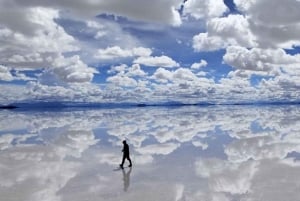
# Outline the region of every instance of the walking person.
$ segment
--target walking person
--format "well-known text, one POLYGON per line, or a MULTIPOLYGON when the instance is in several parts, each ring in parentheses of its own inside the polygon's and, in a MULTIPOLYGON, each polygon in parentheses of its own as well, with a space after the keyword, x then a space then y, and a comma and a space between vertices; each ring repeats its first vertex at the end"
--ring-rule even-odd
POLYGON ((126 158, 128 160, 130 164, 129 163, 129 167, 132 167, 132 163, 130 157, 129 147, 127 143, 126 144, 126 140, 124 140, 123 143, 123 147, 122 151, 123 153, 122 164, 121 162, 120 166, 123 170, 123 166, 126 158))

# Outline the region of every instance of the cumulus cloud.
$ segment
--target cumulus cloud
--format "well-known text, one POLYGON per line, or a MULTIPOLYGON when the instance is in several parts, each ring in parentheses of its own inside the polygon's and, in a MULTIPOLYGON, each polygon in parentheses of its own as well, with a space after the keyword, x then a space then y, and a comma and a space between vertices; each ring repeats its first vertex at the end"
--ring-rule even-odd
MULTIPOLYGON (((291 55, 284 48, 293 48, 300 44, 299 33, 299 2, 291 0, 285 2, 266 0, 234 0, 238 13, 231 13, 222 0, 193 0, 183 1, 177 0, 149 1, 126 0, 121 2, 115 1, 81 2, 77 0, 70 2, 53 1, 49 2, 32 0, 17 0, 13 1, 3 0, 0 4, 0 61, 0 79, 5 82, 24 81, 34 81, 38 83, 28 83, 28 88, 20 95, 13 92, 2 99, 11 102, 22 99, 28 101, 28 95, 32 95, 32 99, 39 98, 53 100, 71 100, 76 97, 81 100, 94 101, 106 97, 106 101, 124 100, 154 101, 174 100, 187 102, 210 101, 214 102, 223 98, 241 100, 272 97, 296 100, 299 93, 295 90, 300 85, 297 77, 300 73, 298 53, 291 55), (186 45, 190 39, 184 40, 181 34, 182 30, 190 29, 193 25, 190 33, 196 33, 192 39, 194 50, 198 52, 225 49, 224 63, 234 68, 232 72, 219 71, 223 75, 221 79, 208 69, 204 73, 199 70, 208 64, 204 59, 192 64, 184 62, 190 69, 179 68, 183 62, 173 57, 157 55, 171 40, 157 47, 152 39, 142 37, 145 33, 165 31, 166 34, 177 34, 175 38, 183 42, 179 46, 186 45), (104 79, 94 79, 102 64, 123 61, 127 64, 116 64, 107 73, 112 77, 106 77, 106 72, 101 75, 104 79), (253 73, 260 76, 276 76, 274 77, 262 77, 254 88, 251 78, 253 73), (108 81, 102 85, 90 84, 103 80, 108 81), (205 78, 207 72, 212 73, 211 79, 205 78), (180 25, 186 23, 180 28, 168 27, 180 25), (146 67, 150 66, 158 67, 154 70, 146 67), (100 88, 107 90, 103 94, 100 88), (162 69, 176 67, 171 70, 162 69), (253 92, 251 98, 248 92, 253 92)), ((222 54, 222 50, 216 54, 222 54)))
MULTIPOLYGON (((63 53, 75 51, 79 49, 74 38, 65 32, 63 28, 55 22, 55 19, 59 17, 59 11, 51 8, 31 7, 25 7, 26 12, 21 12, 19 9, 15 12, 20 12, 25 15, 21 18, 25 24, 32 24, 32 33, 29 33, 25 30, 21 29, 17 29, 13 26, 9 26, 9 23, 13 23, 8 20, 3 22, 5 26, 0 28, 1 41, 3 41, 3 45, 0 49, 1 55, 1 59, 4 65, 10 66, 10 70, 16 69, 21 71, 26 70, 47 69, 47 72, 53 72, 61 81, 68 82, 90 82, 97 71, 93 68, 89 67, 77 56, 66 57, 62 56, 63 53)), ((10 73, 8 70, 5 75, 7 82, 14 79, 31 80, 19 71, 13 78, 8 79, 10 73)), ((0 77, 4 80, 4 75, 0 77)))
POLYGON ((226 49, 226 53, 223 57, 224 61, 228 64, 238 69, 245 70, 270 72, 274 70, 276 73, 276 66, 277 68, 277 72, 279 67, 285 67, 299 65, 300 61, 300 55, 290 55, 286 53, 283 49, 264 49, 256 48, 248 49, 243 47, 235 46, 231 46, 226 49))
POLYGON ((197 51, 212 51, 220 49, 226 47, 226 45, 225 41, 221 40, 223 39, 217 36, 208 36, 208 33, 201 33, 199 34, 194 36, 193 39, 193 48, 197 51))
POLYGON ((242 15, 228 15, 230 16, 219 18, 215 18, 208 20, 207 25, 207 32, 198 34, 193 37, 193 48, 197 51, 212 51, 220 49, 225 48, 230 45, 239 45, 245 47, 252 47, 256 45, 255 37, 249 29, 249 23, 246 18, 242 15))
POLYGON ((9 81, 13 80, 13 76, 10 72, 10 69, 4 66, 0 65, 0 80, 9 81))
POLYGON ((203 19, 217 17, 222 16, 222 14, 229 10, 222 0, 189 0, 185 2, 184 7, 184 12, 185 14, 189 14, 192 16, 197 19, 203 19))
POLYGON ((229 45, 239 45, 245 47, 276 48, 291 48, 298 45, 300 40, 297 34, 300 28, 298 22, 300 18, 297 10, 300 6, 299 2, 291 0, 287 1, 283 6, 280 1, 276 1, 276 2, 268 0, 259 1, 255 0, 251 1, 238 0, 234 1, 237 7, 243 14, 230 15, 218 18, 219 17, 212 18, 207 21, 206 29, 207 33, 201 33, 195 36, 194 37, 194 49, 198 51, 211 51, 223 48, 229 45))
POLYGON ((190 69, 184 68, 180 68, 175 71, 174 72, 173 77, 175 80, 179 80, 192 81, 197 79, 197 77, 190 69))
POLYGON ((96 58, 102 60, 109 60, 123 58, 129 57, 142 56, 146 57, 151 55, 152 53, 151 49, 147 48, 140 47, 131 49, 123 49, 118 46, 112 46, 114 47, 109 47, 105 49, 98 49, 98 52, 93 56, 96 58))
POLYGON ((167 82, 172 79, 173 73, 163 68, 158 68, 155 72, 152 77, 157 81, 165 83, 166 82, 167 82))
POLYGON ((214 18, 208 21, 207 24, 207 32, 208 32, 210 36, 217 36, 223 39, 227 43, 232 45, 237 44, 238 44, 244 47, 252 47, 256 45, 255 42, 255 37, 249 29, 249 23, 245 17, 245 16, 235 14, 237 15, 229 15, 226 17, 218 18, 214 18))
POLYGON ((137 82, 136 80, 125 75, 117 74, 119 75, 117 75, 110 77, 107 78, 107 82, 111 83, 116 86, 125 87, 133 87, 137 86, 137 82))
POLYGON ((146 57, 144 56, 138 58, 133 61, 133 63, 135 63, 147 66, 160 67, 178 67, 179 65, 178 63, 171 58, 163 55, 163 56, 146 57))
POLYGON ((18 68, 22 67, 31 68, 40 68, 49 66, 56 56, 62 52, 66 52, 78 50, 74 38, 66 33, 63 28, 53 21, 59 16, 59 15, 57 10, 46 8, 28 8, 26 16, 22 17, 35 25, 34 34, 28 35, 22 30, 11 29, 5 26, 0 28, 1 41, 3 45, 0 50, 3 64, 18 68))
POLYGON ((0 65, 0 80, 5 81, 21 80, 26 81, 32 80, 36 80, 35 78, 29 77, 25 74, 19 71, 16 71, 12 72, 12 69, 8 67, 0 65))
POLYGON ((89 67, 84 63, 83 63, 78 55, 77 55, 67 58, 62 57, 64 56, 57 58, 54 62, 54 67, 50 70, 62 80, 68 82, 89 82, 92 80, 95 73, 99 72, 93 68, 89 67))
POLYGON ((193 63, 191 67, 191 69, 199 69, 203 67, 207 66, 207 64, 208 64, 206 60, 200 59, 202 60, 198 63, 193 63))
MULTIPOLYGON (((0 49, 2 63, 10 68, 1 68, 1 79, 7 81, 11 81, 15 79, 21 79, 26 80, 30 79, 25 74, 19 73, 13 76, 9 70, 17 69, 24 70, 39 69, 43 71, 42 82, 46 83, 45 80, 50 81, 52 75, 58 78, 59 82, 73 83, 91 82, 95 73, 98 73, 98 71, 90 67, 75 54, 69 52, 77 51, 81 49, 79 42, 68 33, 64 29, 57 21, 61 16, 65 7, 58 2, 54 2, 47 4, 29 1, 25 2, 19 2, 1 2, 3 10, 1 14, 3 17, 0 21, 2 25, 0 31, 0 39, 3 45, 0 49), (12 13, 19 14, 22 22, 13 20, 17 18, 9 18, 10 14, 4 10, 7 6, 11 6, 12 13), (66 53, 72 56, 61 56, 66 53), (23 24, 27 26, 20 26, 23 24)), ((131 49, 123 49, 115 46, 111 48, 98 50, 103 54, 98 55, 99 58, 109 58, 131 56, 149 56, 152 52, 150 49, 139 47, 131 49)), ((87 27, 100 30, 105 26, 98 23, 91 20, 87 22, 87 27)), ((135 73, 142 73, 139 69, 135 69, 135 73)))
POLYGON ((168 81, 176 83, 176 82, 185 81, 193 81, 197 82, 199 79, 190 69, 186 68, 179 68, 174 71, 170 71, 163 68, 160 68, 156 70, 157 71, 153 74, 152 78, 159 82, 163 82, 164 83, 168 81))
POLYGON ((177 10, 181 4, 181 0, 170 0, 172 1, 164 0, 157 0, 150 2, 146 1, 130 0, 126 0, 121 2, 114 0, 108 2, 103 0, 95 2, 93 1, 82 2, 78 0, 70 2, 53 1, 49 2, 43 2, 28 0, 24 1, 18 0, 15 3, 22 6, 36 6, 51 7, 59 9, 65 11, 70 10, 78 16, 85 17, 94 17, 102 13, 113 14, 117 16, 123 16, 133 20, 140 21, 142 20, 152 22, 164 23, 172 25, 177 26, 181 24, 181 19, 178 11, 177 10))
MULTIPOLYGON (((230 14, 226 16, 209 18, 206 23, 206 32, 200 33, 193 37, 193 47, 195 51, 213 51, 221 49, 226 49, 226 53, 223 57, 223 61, 237 70, 230 72, 227 78, 221 80, 221 85, 216 86, 226 90, 230 89, 231 93, 237 95, 233 88, 233 79, 245 87, 242 92, 252 91, 260 97, 264 97, 266 100, 272 97, 271 91, 277 91, 276 96, 273 92, 273 99, 280 99, 280 93, 285 94, 281 99, 288 97, 295 100, 297 95, 293 90, 299 84, 295 77, 298 73, 299 59, 299 54, 287 54, 286 48, 292 49, 299 44, 299 36, 295 33, 299 33, 299 15, 296 9, 300 6, 299 2, 290 0, 280 7, 282 2, 266 0, 261 1, 253 0, 249 1, 239 0, 234 1, 234 2, 241 14, 230 14), (263 79, 259 86, 259 91, 254 89, 247 83, 253 73, 262 76, 276 76, 275 78, 263 79)), ((247 99, 244 93, 239 96, 240 98, 247 99)))
POLYGON ((147 75, 147 73, 140 68, 142 67, 138 64, 133 64, 129 69, 128 67, 128 72, 125 74, 130 77, 134 77, 138 76, 139 77, 143 77, 147 75))
POLYGON ((207 89, 205 89, 205 84, 209 80, 205 79, 201 79, 196 76, 190 69, 184 68, 180 68, 174 71, 170 71, 162 68, 160 68, 150 77, 156 82, 160 84, 153 84, 154 90, 153 90, 156 96, 161 96, 162 98, 165 96, 174 98, 174 100, 182 101, 186 103, 190 102, 187 98, 187 97, 197 93, 200 88, 201 88, 203 92, 207 89), (185 96, 184 100, 180 100, 181 94, 184 98, 185 96))
POLYGON ((117 46, 113 46, 115 47, 110 47, 106 49, 99 49, 97 53, 94 57, 98 59, 112 59, 126 57, 130 57, 132 56, 132 52, 129 50, 124 50, 117 46))
POLYGON ((253 0, 248 2, 243 0, 236 0, 235 2, 237 6, 241 11, 245 13, 249 21, 251 30, 257 38, 260 47, 283 48, 291 48, 300 44, 300 41, 298 33, 300 28, 299 23, 300 16, 297 11, 300 7, 300 2, 292 0, 285 1, 283 5, 281 1, 262 0, 262 1, 253 0))
POLYGON ((113 66, 109 72, 111 73, 115 73, 116 72, 117 74, 113 76, 107 77, 106 81, 113 85, 113 86, 124 87, 138 87, 140 82, 139 80, 136 80, 136 78, 142 78, 147 76, 147 73, 141 69, 140 65, 138 64, 133 64, 132 66, 128 67, 127 65, 123 64, 124 65, 117 66, 113 66))
POLYGON ((28 92, 26 86, 21 85, 7 84, 1 84, 0 87, 1 92, 0 97, 0 103, 3 104, 7 104, 9 103, 22 101, 27 99, 29 95, 29 94, 26 93, 28 92))
MULTIPOLYGON (((55 85, 55 82, 51 85, 43 84, 39 82, 31 82, 23 89, 24 91, 18 95, 22 97, 18 98, 24 101, 37 101, 35 100, 44 101, 62 101, 85 102, 101 102, 103 95, 103 93, 99 86, 89 83, 82 82, 76 83, 71 83, 70 85, 66 86, 55 85)), ((17 100, 12 99, 9 101, 14 102, 17 100)))
POLYGON ((261 97, 263 97, 268 100, 268 99, 273 100, 274 100, 297 101, 299 96, 298 89, 300 85, 299 78, 298 80, 299 74, 299 69, 297 68, 290 68, 288 74, 281 74, 273 78, 269 79, 264 79, 260 82, 258 86, 260 89, 261 93, 261 97))

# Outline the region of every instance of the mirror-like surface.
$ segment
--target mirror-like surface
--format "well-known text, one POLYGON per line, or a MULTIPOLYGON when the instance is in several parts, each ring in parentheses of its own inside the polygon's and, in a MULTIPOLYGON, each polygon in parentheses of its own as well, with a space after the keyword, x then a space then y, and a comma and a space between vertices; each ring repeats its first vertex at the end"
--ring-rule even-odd
POLYGON ((109 201, 122 200, 134 201, 161 200, 169 201, 200 200, 210 201, 220 200, 224 201, 231 200, 253 201, 260 200, 268 201, 299 200, 300 194, 300 106, 234 106, 188 107, 155 107, 120 109, 109 109, 43 112, 39 111, 0 111, 0 190, 1 200, 12 201, 82 201, 87 200, 94 201, 105 200, 109 201), (133 167, 122 170, 115 170, 122 158, 122 142, 125 138, 130 146, 133 167))

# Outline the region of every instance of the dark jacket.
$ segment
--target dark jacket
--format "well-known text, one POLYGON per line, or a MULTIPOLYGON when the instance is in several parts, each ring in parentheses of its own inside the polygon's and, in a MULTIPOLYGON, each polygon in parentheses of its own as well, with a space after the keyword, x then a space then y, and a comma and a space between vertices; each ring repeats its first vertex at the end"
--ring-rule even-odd
POLYGON ((124 155, 127 156, 129 156, 129 147, 127 143, 125 143, 123 147, 123 151, 122 149, 124 155))

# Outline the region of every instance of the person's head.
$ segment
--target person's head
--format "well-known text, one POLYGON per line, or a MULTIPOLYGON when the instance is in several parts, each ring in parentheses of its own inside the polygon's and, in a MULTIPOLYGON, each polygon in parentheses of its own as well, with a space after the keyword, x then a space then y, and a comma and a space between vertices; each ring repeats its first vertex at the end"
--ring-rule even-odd
POLYGON ((126 144, 126 140, 123 140, 123 144, 126 144))

